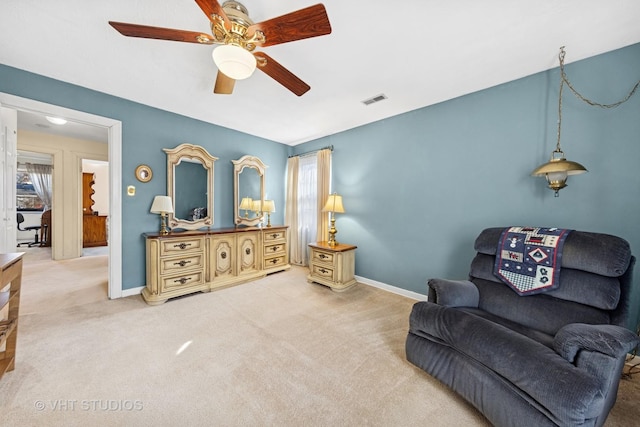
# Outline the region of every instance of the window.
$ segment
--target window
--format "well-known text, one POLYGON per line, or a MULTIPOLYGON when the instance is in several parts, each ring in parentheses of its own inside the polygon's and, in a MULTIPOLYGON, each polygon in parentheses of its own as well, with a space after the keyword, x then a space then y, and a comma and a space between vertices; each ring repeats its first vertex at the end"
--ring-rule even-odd
POLYGON ((17 185, 16 198, 16 206, 18 211, 42 211, 44 208, 44 203, 36 193, 30 177, 24 165, 19 164, 17 170, 16 181, 17 185))

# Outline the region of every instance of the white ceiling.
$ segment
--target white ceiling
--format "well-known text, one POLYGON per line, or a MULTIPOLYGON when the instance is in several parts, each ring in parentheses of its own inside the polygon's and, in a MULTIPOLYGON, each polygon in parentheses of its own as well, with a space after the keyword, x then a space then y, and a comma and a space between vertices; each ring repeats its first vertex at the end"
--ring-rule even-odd
POLYGON ((63 125, 54 124, 48 121, 44 115, 27 111, 18 111, 18 115, 17 119, 19 129, 68 137, 78 139, 104 143, 108 143, 108 129, 104 127, 87 125, 87 124, 69 121, 63 125))
MULTIPOLYGON (((330 35, 265 48, 263 50, 311 86, 311 91, 298 98, 259 70, 249 79, 237 82, 232 95, 214 95, 212 90, 217 70, 211 59, 212 46, 124 37, 107 24, 110 20, 210 33, 208 19, 193 0, 114 0, 99 2, 80 0, 39 1, 33 0, 3 0, 0 9, 0 61, 4 64, 289 145, 295 145, 500 84, 558 66, 559 46, 566 46, 566 64, 640 42, 640 0, 411 0, 400 2, 376 0, 360 1, 324 0, 333 31, 330 35), (389 99, 366 107, 361 101, 384 93, 389 99)), ((258 22, 315 4, 315 0, 289 0, 271 1, 243 0, 253 21, 258 22)))

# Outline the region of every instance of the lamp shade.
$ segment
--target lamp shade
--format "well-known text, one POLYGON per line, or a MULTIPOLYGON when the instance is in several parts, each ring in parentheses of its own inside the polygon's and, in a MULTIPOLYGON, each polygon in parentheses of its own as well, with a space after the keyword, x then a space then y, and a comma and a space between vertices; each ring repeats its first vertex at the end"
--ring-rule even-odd
POLYGON ((241 47, 233 44, 219 46, 213 50, 212 56, 216 65, 221 72, 232 79, 239 80, 245 79, 251 76, 255 70, 257 62, 253 54, 241 47))
POLYGON ((566 160, 563 152, 557 149, 552 154, 550 161, 538 167, 532 172, 532 176, 544 176, 548 183, 548 187, 555 191, 556 196, 557 198, 559 190, 567 186, 566 182, 569 175, 575 175, 587 172, 587 169, 582 165, 576 162, 566 160))
POLYGON ((239 209, 246 210, 252 210, 252 206, 253 202, 251 198, 249 197, 246 197, 242 198, 239 208, 239 209))
POLYGON ((342 202, 342 196, 335 193, 328 196, 328 198, 322 210, 324 212, 345 213, 344 208, 342 202))
POLYGON ((263 209, 263 211, 271 213, 276 211, 275 209, 275 205, 273 200, 264 200, 263 209))
POLYGON ((261 200, 253 200, 252 203, 252 210, 256 212, 258 212, 262 211, 261 200))
POLYGON ((154 199, 150 211, 152 213, 158 214, 167 213, 173 213, 173 207, 171 198, 168 196, 157 195, 154 199))

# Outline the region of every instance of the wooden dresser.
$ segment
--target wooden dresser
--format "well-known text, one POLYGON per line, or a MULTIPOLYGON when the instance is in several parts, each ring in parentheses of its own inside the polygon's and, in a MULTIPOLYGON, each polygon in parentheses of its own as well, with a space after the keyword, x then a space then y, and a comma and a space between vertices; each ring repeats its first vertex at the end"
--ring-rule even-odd
POLYGON ((93 173, 83 173, 83 247, 107 246, 107 216, 99 216, 93 209, 94 201, 92 197, 95 192, 92 188, 95 182, 93 173))
POLYGON ((12 371, 15 366, 15 361, 18 327, 20 297, 22 270, 22 261, 23 253, 11 253, 9 254, 0 254, 0 312, 6 312, 6 317, 0 318, 0 357, 0 378, 8 371, 12 371), (8 310, 4 309, 8 306, 8 310))
POLYGON ((311 244, 309 246, 311 250, 309 265, 309 274, 307 278, 308 282, 316 282, 327 286, 336 291, 343 291, 355 284, 356 280, 354 276, 355 270, 355 254, 356 246, 345 244, 339 244, 331 246, 325 241, 311 244))
POLYGON ((276 226, 268 228, 251 227, 174 232, 164 235, 157 233, 146 233, 146 286, 141 294, 148 304, 155 305, 164 303, 170 298, 201 291, 205 292, 238 284, 263 277, 268 274, 289 269, 287 242, 287 226, 276 226))

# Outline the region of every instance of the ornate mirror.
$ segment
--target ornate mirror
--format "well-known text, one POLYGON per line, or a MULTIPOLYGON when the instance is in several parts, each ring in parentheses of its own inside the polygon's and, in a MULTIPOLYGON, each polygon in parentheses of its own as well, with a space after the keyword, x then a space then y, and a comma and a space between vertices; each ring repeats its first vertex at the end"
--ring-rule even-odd
POLYGON ((194 230, 205 227, 213 226, 214 202, 214 162, 218 159, 209 154, 203 147, 184 143, 173 149, 163 149, 167 154, 167 194, 172 200, 174 212, 168 214, 169 227, 190 230, 194 230))
POLYGON ((265 177, 266 165, 257 157, 245 155, 241 159, 232 161, 234 165, 234 216, 236 225, 241 225, 254 226, 260 223, 263 219, 262 204, 265 198, 265 177))

